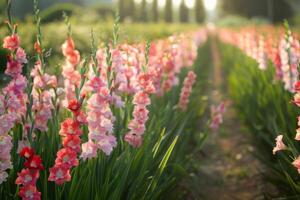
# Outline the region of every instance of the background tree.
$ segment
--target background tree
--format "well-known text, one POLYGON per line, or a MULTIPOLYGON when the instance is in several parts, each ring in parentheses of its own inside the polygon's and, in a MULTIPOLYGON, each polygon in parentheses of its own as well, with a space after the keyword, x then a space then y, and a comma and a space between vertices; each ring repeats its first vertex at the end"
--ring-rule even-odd
POLYGON ((197 23, 203 23, 205 18, 205 11, 203 3, 203 0, 195 0, 195 19, 197 23))
POLYGON ((185 0, 182 0, 180 5, 179 8, 179 18, 180 22, 185 23, 187 23, 189 20, 189 10, 186 5, 185 2, 185 0))
POLYGON ((250 0, 252 1, 246 0, 222 0, 220 6, 223 12, 223 14, 232 14, 239 15, 250 18, 251 17, 263 17, 268 18, 271 22, 278 23, 276 22, 281 22, 285 19, 291 18, 294 15, 293 10, 289 2, 285 0, 250 0))
POLYGON ((148 21, 148 15, 147 8, 147 4, 146 0, 142 0, 141 5, 140 13, 140 17, 139 17, 142 22, 144 22, 148 21))
POLYGON ((158 5, 158 0, 153 0, 152 5, 152 10, 153 20, 154 22, 158 22, 159 18, 158 5))
POLYGON ((135 21, 137 16, 136 15, 136 9, 135 0, 127 0, 129 1, 128 4, 128 8, 130 12, 129 13, 130 16, 133 21, 135 21))
POLYGON ((118 10, 120 18, 120 21, 124 21, 124 20, 126 16, 125 5, 125 1, 123 0, 118 0, 118 10))
POLYGON ((173 7, 172 0, 166 0, 165 9, 164 15, 165 21, 169 23, 172 22, 173 22, 173 7))

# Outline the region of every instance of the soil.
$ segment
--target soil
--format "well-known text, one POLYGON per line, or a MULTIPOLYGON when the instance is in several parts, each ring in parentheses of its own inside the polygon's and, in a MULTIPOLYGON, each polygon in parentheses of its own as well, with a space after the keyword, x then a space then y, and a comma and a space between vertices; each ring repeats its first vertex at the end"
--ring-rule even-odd
POLYGON ((224 86, 227 80, 224 80, 218 46, 213 38, 211 43, 212 63, 212 81, 211 88, 207 91, 210 91, 208 95, 210 104, 217 105, 222 100, 227 100, 227 110, 224 116, 224 122, 219 130, 214 132, 210 132, 201 153, 194 158, 195 163, 193 165, 194 172, 190 174, 189 178, 182 183, 183 187, 187 190, 187 194, 183 199, 196 199, 219 200, 253 200, 268 199, 267 194, 276 193, 276 190, 264 180, 261 172, 265 170, 261 163, 254 156, 255 150, 253 143, 253 139, 250 133, 239 118, 233 104, 227 96, 224 86))

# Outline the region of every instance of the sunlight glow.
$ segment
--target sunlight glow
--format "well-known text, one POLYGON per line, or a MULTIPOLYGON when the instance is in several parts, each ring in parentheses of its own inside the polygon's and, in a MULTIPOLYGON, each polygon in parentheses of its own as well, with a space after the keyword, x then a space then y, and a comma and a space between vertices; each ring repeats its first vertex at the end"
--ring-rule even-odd
POLYGON ((193 0, 185 0, 185 2, 186 6, 190 9, 192 9, 194 6, 195 1, 193 0))
POLYGON ((206 10, 211 11, 215 10, 217 5, 217 0, 204 0, 204 5, 206 9, 206 10))

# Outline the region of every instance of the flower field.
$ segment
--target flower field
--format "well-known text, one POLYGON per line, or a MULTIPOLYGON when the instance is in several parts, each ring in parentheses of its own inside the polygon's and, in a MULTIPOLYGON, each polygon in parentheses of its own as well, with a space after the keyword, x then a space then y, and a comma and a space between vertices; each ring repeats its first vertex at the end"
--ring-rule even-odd
MULTIPOLYGON (((300 116, 298 108, 300 104, 300 43, 297 29, 289 25, 288 20, 277 26, 252 24, 247 26, 241 25, 237 27, 211 24, 141 23, 127 22, 123 12, 117 12, 115 18, 99 24, 80 23, 78 17, 72 17, 66 12, 62 12, 62 20, 44 23, 39 2, 34 0, 32 21, 23 21, 15 17, 12 11, 12 1, 7 1, 6 18, 0 29, 1 43, 0 60, 0 199, 48 200, 73 199, 134 199, 300 199, 300 116)), ((181 6, 180 20, 186 20, 181 6)), ((166 15, 166 22, 171 19, 166 15)))

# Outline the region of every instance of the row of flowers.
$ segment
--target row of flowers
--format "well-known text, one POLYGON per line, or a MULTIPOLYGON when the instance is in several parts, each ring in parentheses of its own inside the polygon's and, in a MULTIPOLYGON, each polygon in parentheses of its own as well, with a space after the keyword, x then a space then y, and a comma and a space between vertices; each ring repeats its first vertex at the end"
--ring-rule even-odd
MULTIPOLYGON (((8 178, 8 170, 14 168, 11 159, 11 151, 13 147, 13 126, 22 127, 22 138, 18 143, 18 153, 25 159, 24 168, 18 174, 16 184, 21 185, 19 195, 24 199, 40 199, 41 195, 36 186, 40 170, 44 170, 41 157, 35 153, 33 144, 39 134, 43 134, 49 130, 49 119, 63 119, 60 123, 60 129, 59 134, 62 140, 53 165, 49 170, 48 181, 53 181, 57 184, 62 184, 71 180, 70 170, 80 164, 79 159, 85 160, 95 158, 102 152, 109 156, 118 144, 120 140, 114 134, 114 124, 116 120, 114 110, 125 110, 128 104, 133 105, 132 118, 128 123, 127 132, 121 139, 137 149, 143 144, 143 136, 149 116, 148 107, 151 103, 151 95, 162 96, 179 84, 178 76, 182 69, 193 64, 197 56, 197 47, 206 40, 206 30, 172 36, 166 39, 156 41, 149 44, 144 43, 136 44, 120 44, 115 40, 105 47, 101 46, 97 47, 93 38, 91 56, 83 59, 80 52, 76 48, 70 30, 62 48, 62 53, 65 59, 62 68, 61 76, 47 74, 46 50, 43 46, 38 11, 36 9, 37 33, 36 41, 33 46, 35 50, 35 61, 33 65, 29 62, 25 51, 21 46, 21 39, 17 31, 17 26, 10 22, 6 22, 10 33, 3 39, 3 48, 9 50, 5 74, 12 79, 0 92, 0 185, 8 178), (26 76, 23 69, 30 70, 30 75, 26 76), (87 134, 88 140, 84 140, 82 136, 87 134), (84 132, 84 128, 88 128, 88 133, 84 132), (66 112, 69 117, 64 118, 66 112)), ((185 111, 188 105, 192 87, 196 80, 196 74, 191 70, 185 78, 178 106, 179 110, 185 111)), ((119 33, 115 29, 114 36, 119 33)))
POLYGON ((259 29, 251 27, 242 29, 238 31, 229 29, 220 29, 218 34, 221 41, 231 44, 239 48, 248 56, 252 58, 257 61, 259 69, 266 70, 268 66, 268 60, 272 61, 272 62, 276 69, 275 78, 282 81, 286 90, 293 92, 295 82, 297 81, 298 75, 298 69, 297 69, 300 58, 300 44, 296 34, 293 34, 287 25, 286 30, 282 29, 277 29, 268 27, 259 29))
MULTIPOLYGON (((300 88, 299 73, 300 51, 300 45, 297 34, 292 33, 287 23, 285 25, 285 29, 269 27, 250 27, 239 30, 224 29, 220 30, 219 37, 221 41, 239 48, 242 52, 252 59, 256 61, 258 68, 266 73, 274 74, 273 81, 271 83, 267 75, 254 79, 265 78, 266 83, 262 84, 269 93, 265 95, 261 94, 263 102, 257 103, 252 103, 261 108, 271 109, 273 108, 279 114, 273 118, 278 118, 283 115, 287 117, 294 116, 294 114, 288 107, 291 102, 300 108, 300 88), (294 98, 290 101, 279 100, 273 98, 278 96, 285 100, 287 95, 288 97, 294 93, 294 98), (275 88, 279 86, 288 92, 284 92, 275 88), (271 103, 268 101, 278 101, 278 103, 271 103), (268 87, 267 84, 271 84, 275 87, 268 87), (271 65, 275 69, 268 70, 271 65)), ((285 150, 287 154, 283 153, 278 156, 279 169, 287 183, 288 187, 293 188, 293 185, 297 185, 297 179, 293 172, 292 168, 296 168, 300 174, 300 159, 299 152, 297 148, 297 142, 300 141, 300 130, 299 128, 293 133, 286 133, 278 135, 275 140, 276 144, 272 152, 275 155, 279 151, 285 150), (286 162, 288 167, 284 166, 286 162)), ((260 123, 268 126, 268 123, 276 123, 269 126, 271 128, 266 130, 256 124, 258 131, 263 130, 267 132, 271 129, 276 130, 281 127, 281 124, 276 124, 277 119, 269 122, 266 115, 266 121, 260 123)), ((295 126, 286 119, 282 119, 284 123, 285 129, 288 129, 295 126)), ((249 80, 258 73, 249 74, 249 80)), ((270 136, 263 136, 267 142, 273 143, 267 139, 270 136)), ((277 165, 272 159, 272 161, 275 169, 277 165)), ((300 117, 298 117, 298 126, 300 126, 300 117)), ((253 113, 252 117, 258 115, 253 113)), ((247 114, 251 114, 250 110, 247 114)), ((298 188, 296 193, 298 194, 298 188)))

